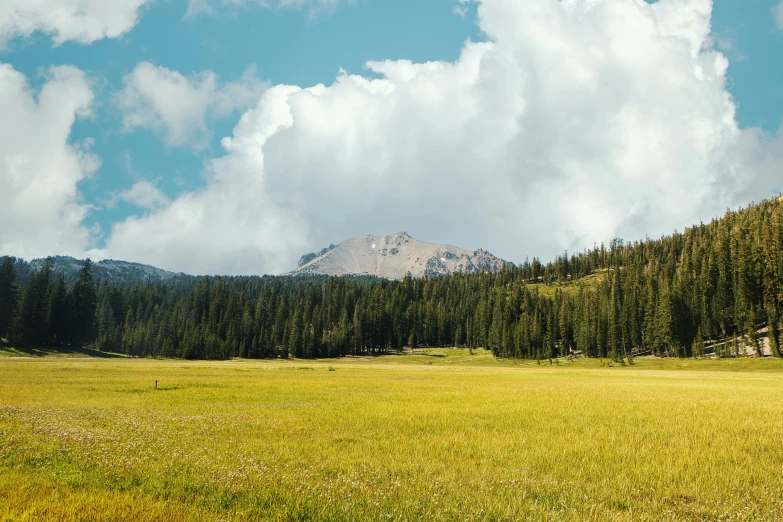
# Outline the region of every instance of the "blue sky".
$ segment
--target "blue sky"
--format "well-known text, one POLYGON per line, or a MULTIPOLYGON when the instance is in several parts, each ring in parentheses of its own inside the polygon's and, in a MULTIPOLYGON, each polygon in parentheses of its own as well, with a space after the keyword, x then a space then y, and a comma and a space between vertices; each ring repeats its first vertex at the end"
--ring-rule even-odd
MULTIPOLYGON (((467 39, 477 42, 487 39, 484 29, 491 26, 491 15, 503 0, 488 0, 483 28, 477 11, 485 5, 451 0, 362 0, 350 5, 341 2, 319 11, 309 5, 265 8, 251 2, 240 6, 214 3, 214 11, 186 17, 187 0, 156 0, 141 6, 136 24, 118 38, 98 38, 89 43, 70 41, 54 46, 50 30, 33 30, 27 35, 9 37, 0 59, 26 78, 32 90, 40 89, 52 77, 47 71, 51 65, 72 65, 85 73, 94 96, 91 118, 77 118, 70 132, 70 144, 93 138, 92 153, 100 159, 101 167, 76 185, 78 202, 88 207, 77 225, 91 231, 89 251, 108 254, 134 252, 133 248, 106 250, 113 226, 132 216, 143 217, 158 210, 118 200, 117 195, 145 179, 153 184, 171 203, 183 194, 196 193, 209 186, 211 160, 226 155, 220 139, 230 136, 242 113, 254 104, 206 116, 205 138, 197 146, 168 144, 165 130, 139 127, 129 130, 122 125, 127 112, 117 100, 126 79, 142 61, 189 76, 207 71, 214 73, 220 83, 239 82, 250 64, 255 66, 255 77, 269 86, 284 84, 306 87, 322 83, 330 86, 343 68, 348 74, 380 79, 385 75, 365 69, 367 60, 409 60, 414 63, 433 61, 457 62, 467 39)), ((783 30, 776 26, 773 0, 715 0, 711 14, 713 47, 729 60, 726 87, 736 105, 736 122, 740 129, 760 128, 759 142, 773 142, 783 121, 783 30)), ((297 248, 313 248, 341 240, 346 232, 391 233, 427 220, 435 225, 408 231, 430 241, 464 242, 466 248, 484 247, 520 259, 523 252, 545 257, 565 247, 579 248, 607 238, 606 233, 652 234, 669 231, 667 220, 648 222, 643 209, 655 206, 649 201, 640 201, 621 211, 607 211, 594 235, 567 227, 552 238, 532 237, 511 248, 495 236, 483 243, 480 228, 463 237, 449 228, 449 221, 418 209, 408 213, 421 220, 370 219, 366 223, 390 229, 363 231, 350 224, 363 221, 359 214, 348 213, 333 230, 319 223, 325 216, 311 217, 300 211, 290 214, 304 222, 302 238, 278 257, 289 261, 297 248)), ((765 198, 781 188, 772 182, 756 193, 738 189, 725 201, 741 203, 746 194, 765 198)), ((180 267, 184 270, 246 272, 248 265, 217 264, 180 267)), ((180 261, 151 255, 139 259, 178 269, 180 261)), ((275 271, 287 261, 269 262, 266 254, 258 256, 261 271, 275 271)), ((529 194, 536 179, 521 181, 511 178, 501 181, 515 187, 518 181, 529 194)), ((714 205, 706 205, 695 218, 711 218, 714 205)), ((495 228, 503 216, 495 216, 482 226, 495 228)), ((37 253, 46 249, 46 244, 23 250, 37 253)), ((695 0, 691 3, 705 6, 705 0, 695 0)), ((268 204, 282 205, 279 197, 268 204)), ((280 177, 291 175, 283 168, 280 177)))
POLYGON ((775 6, 774 2, 759 0, 718 0, 714 3, 713 22, 713 34, 718 41, 718 48, 725 52, 730 61, 729 73, 730 77, 729 89, 738 103, 738 120, 742 126, 757 126, 773 132, 783 123, 783 48, 783 32, 771 23, 769 13, 775 6))

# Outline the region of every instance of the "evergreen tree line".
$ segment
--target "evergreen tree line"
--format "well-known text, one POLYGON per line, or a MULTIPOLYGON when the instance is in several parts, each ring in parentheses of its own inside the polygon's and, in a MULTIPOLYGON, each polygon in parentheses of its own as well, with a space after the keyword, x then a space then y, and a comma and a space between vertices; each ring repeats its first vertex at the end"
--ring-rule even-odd
MULTIPOLYGON (((0 336, 21 344, 92 345, 96 349, 133 355, 203 359, 293 357, 315 358, 388 353, 409 346, 486 347, 497 356, 540 359, 560 357, 575 349, 590 357, 629 358, 640 353, 684 357, 703 355, 715 340, 738 337, 761 354, 759 331, 767 327, 773 355, 780 356, 780 312, 783 301, 783 204, 774 199, 660 239, 626 243, 619 239, 572 256, 566 253, 544 266, 538 259, 494 273, 464 274, 420 279, 407 276, 399 282, 376 279, 309 277, 183 277, 168 281, 121 285, 93 281, 88 260, 77 281, 69 286, 54 277, 47 265, 23 286, 16 281, 13 258, 5 258, 0 265, 0 336)), ((718 355, 734 355, 737 350, 717 348, 718 355)))
POLYGON ((87 259, 77 281, 67 287, 62 277, 55 280, 51 261, 45 262, 41 270, 32 276, 22 288, 18 281, 15 266, 15 258, 4 257, 0 263, 0 338, 9 338, 22 345, 55 346, 81 346, 94 342, 96 333, 96 320, 97 290, 92 274, 92 263, 87 259))

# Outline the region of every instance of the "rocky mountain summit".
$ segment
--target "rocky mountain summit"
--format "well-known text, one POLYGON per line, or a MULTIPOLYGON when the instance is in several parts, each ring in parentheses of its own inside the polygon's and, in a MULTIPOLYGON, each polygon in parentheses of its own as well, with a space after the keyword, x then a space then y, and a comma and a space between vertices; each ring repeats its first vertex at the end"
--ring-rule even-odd
POLYGON ((408 271, 415 277, 446 275, 455 272, 474 273, 484 271, 499 271, 507 262, 482 249, 470 251, 449 245, 428 243, 416 240, 403 231, 395 234, 384 236, 356 236, 339 243, 301 257, 296 270, 292 274, 314 274, 338 276, 347 275, 371 275, 391 279, 402 279, 408 271))

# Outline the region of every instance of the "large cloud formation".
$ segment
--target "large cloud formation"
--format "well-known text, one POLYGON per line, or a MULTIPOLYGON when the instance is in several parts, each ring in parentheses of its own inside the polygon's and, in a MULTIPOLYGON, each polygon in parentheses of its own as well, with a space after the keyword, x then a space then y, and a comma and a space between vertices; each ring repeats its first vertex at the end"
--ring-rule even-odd
POLYGON ((202 190, 182 195, 167 206, 116 225, 107 243, 107 253, 195 273, 242 273, 281 272, 292 268, 299 254, 357 234, 383 234, 405 230, 421 240, 452 243, 467 248, 483 247, 517 263, 529 254, 547 258, 564 249, 580 249, 615 236, 637 239, 669 232, 780 191, 783 139, 737 126, 734 103, 726 88, 727 59, 713 47, 710 37, 711 0, 661 0, 651 5, 641 0, 481 0, 478 6, 479 23, 487 42, 467 42, 456 62, 413 63, 406 61, 368 62, 367 67, 374 77, 340 74, 332 85, 307 88, 280 85, 267 90, 256 107, 243 115, 232 136, 223 140, 226 155, 210 162, 210 180, 202 190))
POLYGON ((90 142, 73 144, 68 141, 75 118, 89 116, 93 97, 92 89, 83 72, 73 67, 53 67, 48 72, 49 80, 38 93, 33 92, 23 75, 5 63, 0 65, 0 188, 0 255, 8 254, 30 258, 48 255, 52 253, 82 255, 90 245, 90 233, 81 225, 89 209, 81 202, 77 187, 79 182, 92 174, 99 167, 99 161, 89 150, 90 142))
POLYGON ((12 38, 28 36, 38 31, 51 35, 55 44, 59 45, 68 40, 86 44, 105 38, 116 38, 122 36, 135 26, 138 21, 142 7, 153 0, 3 0, 0 4, 0 49, 12 38))

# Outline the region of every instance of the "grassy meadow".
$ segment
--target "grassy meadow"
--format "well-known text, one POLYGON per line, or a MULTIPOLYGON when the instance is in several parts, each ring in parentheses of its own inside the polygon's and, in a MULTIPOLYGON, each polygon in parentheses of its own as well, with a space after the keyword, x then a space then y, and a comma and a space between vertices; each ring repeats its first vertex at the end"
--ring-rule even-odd
POLYGON ((595 360, 556 364, 497 360, 482 351, 432 350, 413 355, 319 361, 256 361, 194 362, 163 360, 30 357, 8 351, 0 361, 0 520, 494 520, 651 520, 783 520, 783 360, 637 360, 634 366, 611 365, 595 360))

